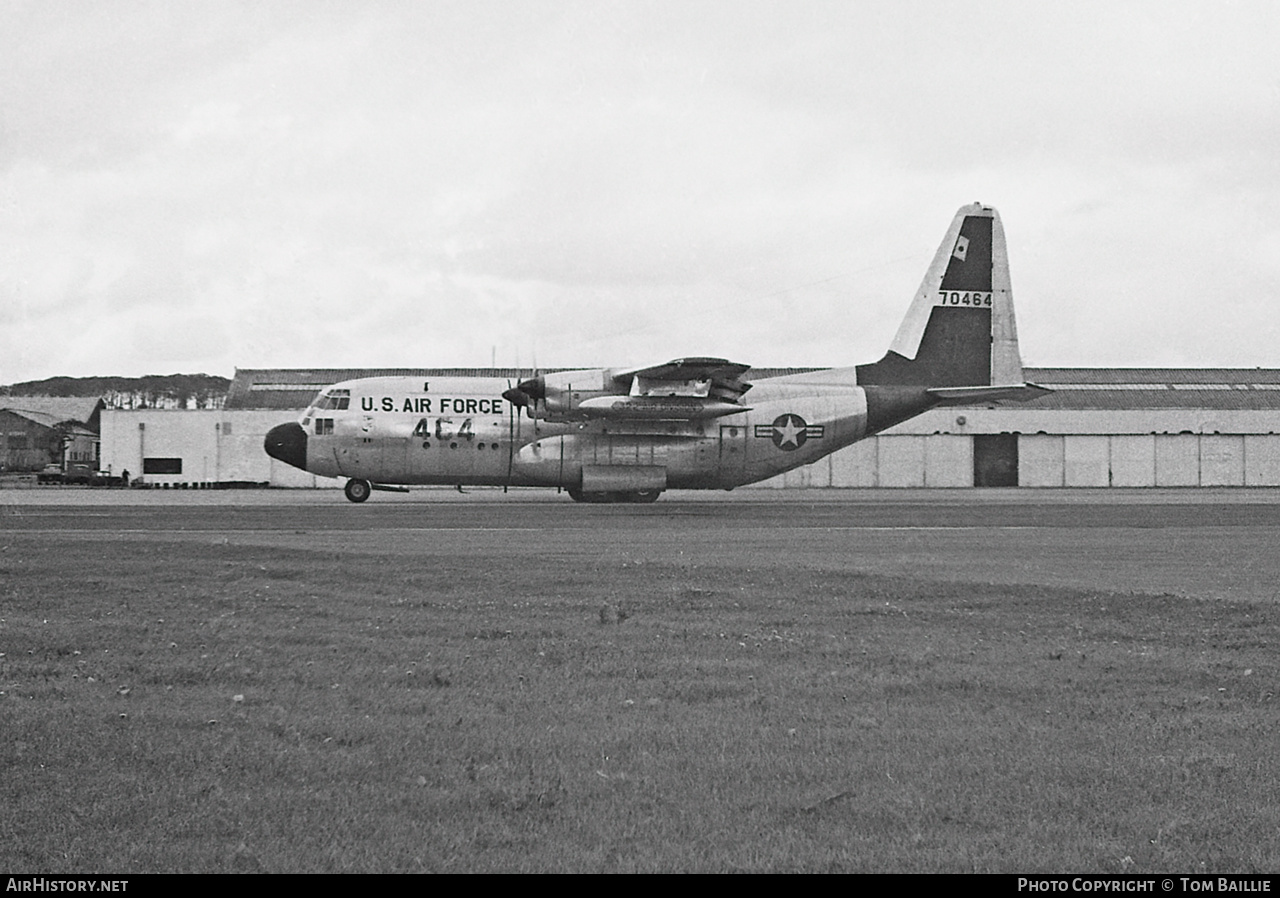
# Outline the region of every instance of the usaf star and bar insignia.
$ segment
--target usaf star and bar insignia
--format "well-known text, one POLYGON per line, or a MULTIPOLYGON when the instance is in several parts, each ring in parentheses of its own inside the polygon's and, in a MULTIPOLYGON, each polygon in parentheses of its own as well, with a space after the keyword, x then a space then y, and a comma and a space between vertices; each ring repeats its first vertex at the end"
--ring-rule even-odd
POLYGON ((769 438, 780 451, 792 451, 800 448, 810 439, 822 439, 824 435, 824 425, 808 425, 800 415, 787 413, 780 416, 771 425, 755 425, 754 432, 755 438, 769 438))

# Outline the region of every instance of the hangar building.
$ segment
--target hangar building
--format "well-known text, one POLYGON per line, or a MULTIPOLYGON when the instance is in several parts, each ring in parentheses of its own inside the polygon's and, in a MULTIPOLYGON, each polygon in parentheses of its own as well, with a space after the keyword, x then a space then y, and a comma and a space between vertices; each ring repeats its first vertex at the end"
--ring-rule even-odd
MULTIPOLYGON (((1055 391, 1032 402, 936 409, 759 486, 777 488, 836 487, 963 487, 986 486, 1066 487, 1280 486, 1280 369, 1151 369, 1025 368, 1026 378, 1055 391)), ((298 417, 319 390, 339 380, 370 376, 490 376, 516 379, 529 373, 508 369, 240 369, 236 373, 223 408, 195 410, 105 410, 101 416, 102 464, 155 484, 250 482, 292 487, 339 486, 341 481, 303 473, 265 455, 261 445, 268 429, 298 417)), ((757 378, 812 369, 758 369, 746 374, 757 378)))
POLYGON ((96 469, 99 461, 99 436, 100 416, 106 403, 99 397, 38 397, 0 396, 0 471, 38 471, 50 464, 83 464, 96 469))

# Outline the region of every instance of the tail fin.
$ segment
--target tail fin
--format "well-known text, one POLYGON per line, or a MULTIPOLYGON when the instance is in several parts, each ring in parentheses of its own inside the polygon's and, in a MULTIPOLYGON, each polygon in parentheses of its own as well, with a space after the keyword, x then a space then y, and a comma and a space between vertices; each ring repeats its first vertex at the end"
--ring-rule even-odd
POLYGON ((857 380, 860 385, 912 386, 939 388, 1024 385, 1017 338, 1005 237, 997 210, 976 203, 959 208, 886 355, 878 362, 857 367, 857 380))

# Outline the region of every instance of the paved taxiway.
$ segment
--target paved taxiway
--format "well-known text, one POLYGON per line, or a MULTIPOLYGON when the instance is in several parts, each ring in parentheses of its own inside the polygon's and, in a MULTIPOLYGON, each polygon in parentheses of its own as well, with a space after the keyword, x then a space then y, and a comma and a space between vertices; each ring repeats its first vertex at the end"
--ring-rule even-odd
POLYGON ((815 569, 904 574, 945 581, 1013 583, 1271 602, 1280 596, 1280 491, 890 491, 738 492, 734 494, 669 494, 653 505, 577 505, 549 491, 456 493, 442 490, 376 495, 366 505, 352 506, 335 491, 188 492, 57 490, 0 490, 0 551, 19 551, 28 539, 110 541, 126 552, 130 542, 215 542, 358 555, 432 554, 448 565, 518 564, 529 555, 556 556, 567 567, 626 561, 750 567, 755 559, 787 560, 799 571, 815 569))

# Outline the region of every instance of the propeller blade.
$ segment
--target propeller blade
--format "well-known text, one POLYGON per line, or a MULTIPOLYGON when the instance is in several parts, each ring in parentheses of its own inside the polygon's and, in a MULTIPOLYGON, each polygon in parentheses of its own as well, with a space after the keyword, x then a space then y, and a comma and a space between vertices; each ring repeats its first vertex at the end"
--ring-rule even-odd
POLYGON ((519 382, 515 388, 523 393, 530 399, 534 401, 538 401, 546 399, 547 394, 546 389, 546 382, 544 377, 539 375, 532 378, 519 382))

